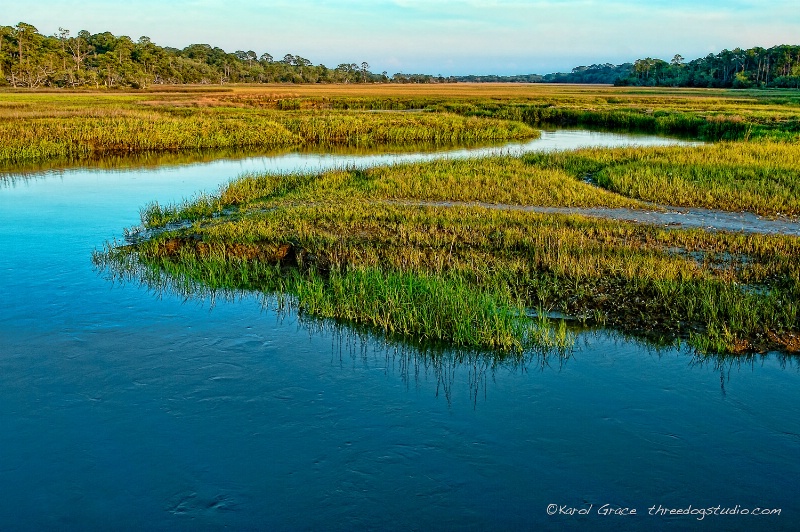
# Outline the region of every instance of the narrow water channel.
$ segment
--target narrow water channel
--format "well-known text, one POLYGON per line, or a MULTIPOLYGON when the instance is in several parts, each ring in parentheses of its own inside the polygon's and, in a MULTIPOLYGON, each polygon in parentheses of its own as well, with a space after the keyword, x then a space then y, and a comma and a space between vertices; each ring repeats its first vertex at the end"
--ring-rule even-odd
MULTIPOLYGON (((92 268, 90 253, 138 222, 138 208, 153 200, 167 203, 215 189, 242 172, 312 170, 436 157, 476 155, 475 151, 457 150, 446 153, 360 156, 290 154, 121 171, 78 168, 4 176, 0 186, 0 348, 0 528, 77 530, 119 528, 144 529, 403 530, 416 529, 663 529, 794 530, 800 518, 796 487, 800 446, 800 369, 794 359, 774 354, 734 360, 700 359, 686 349, 653 347, 601 331, 581 333, 571 353, 535 353, 505 361, 471 353, 420 350, 282 313, 252 294, 213 301, 152 292, 136 283, 114 284, 92 268), (636 515, 602 515, 602 505, 637 509, 636 515), (756 508, 781 510, 779 515, 749 515, 756 508), (696 511, 717 508, 734 512, 703 516, 696 511), (660 513, 659 507, 691 513, 660 513)), ((532 143, 491 148, 492 153, 598 145, 669 143, 669 139, 557 130, 532 143)))

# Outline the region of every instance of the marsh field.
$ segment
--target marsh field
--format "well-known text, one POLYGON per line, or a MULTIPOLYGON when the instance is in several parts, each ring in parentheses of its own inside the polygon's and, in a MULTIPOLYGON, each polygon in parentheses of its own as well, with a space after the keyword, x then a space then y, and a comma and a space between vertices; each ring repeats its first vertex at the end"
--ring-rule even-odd
MULTIPOLYGON (((800 344, 800 90, 703 90, 512 84, 156 87, 136 92, 0 91, 0 274, 12 304, 2 311, 0 419, 5 424, 0 465, 22 489, 3 489, 12 510, 0 510, 5 523, 36 515, 36 524, 73 527, 106 523, 121 501, 137 500, 141 513, 125 512, 135 526, 289 526, 301 515, 301 528, 383 527, 391 517, 403 529, 443 524, 445 528, 596 525, 593 518, 548 517, 547 503, 742 505, 783 508, 783 514, 760 521, 756 528, 789 529, 800 511, 789 487, 800 431, 791 406, 798 398, 797 354, 800 344), (32 483, 43 479, 53 488, 37 492, 32 483), (742 475, 726 467, 747 462, 742 475)), ((752 530, 752 524, 729 517, 722 526, 752 530)), ((633 528, 652 528, 654 520, 638 519, 633 528)))
POLYGON ((536 138, 542 125, 562 125, 641 131, 703 140, 703 146, 628 147, 448 160, 322 172, 234 176, 217 191, 186 191, 197 198, 175 205, 149 204, 142 209, 142 223, 147 230, 185 223, 185 227, 127 246, 113 246, 94 256, 97 264, 117 264, 120 275, 160 276, 179 285, 196 282, 212 290, 252 290, 289 296, 284 301, 309 315, 368 325, 390 335, 507 352, 569 344, 563 325, 549 319, 554 313, 664 343, 685 341, 702 352, 735 353, 800 350, 798 235, 680 228, 603 219, 601 209, 659 210, 666 207, 697 208, 796 220, 800 212, 800 95, 784 91, 737 92, 500 85, 447 87, 319 87, 210 89, 123 95, 8 94, 3 97, 0 164, 19 165, 51 160, 83 161, 120 153, 168 152, 177 156, 187 150, 344 147, 379 150, 438 147, 536 138), (565 208, 559 213, 524 210, 530 207, 565 208), (581 215, 589 207, 596 216, 581 215))

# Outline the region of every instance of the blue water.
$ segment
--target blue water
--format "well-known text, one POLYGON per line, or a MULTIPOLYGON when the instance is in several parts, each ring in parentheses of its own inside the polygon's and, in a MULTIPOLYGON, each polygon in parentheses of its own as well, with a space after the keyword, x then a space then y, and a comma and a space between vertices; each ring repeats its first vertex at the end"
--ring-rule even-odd
MULTIPOLYGON (((132 283, 118 284, 92 268, 90 253, 138 222, 138 209, 149 201, 172 202, 219 186, 242 171, 279 170, 387 162, 296 154, 265 160, 259 158, 125 172, 75 169, 9 178, 0 183, 0 280, 4 303, 0 309, 0 529, 284 529, 496 530, 541 528, 794 530, 800 520, 797 479, 800 474, 800 370, 794 359, 771 355, 726 363, 697 359, 689 350, 652 348, 602 332, 582 333, 569 358, 531 353, 525 359, 502 363, 475 354, 427 353, 282 314, 253 294, 230 300, 188 300, 132 283), (780 508, 779 516, 726 515, 648 515, 648 507, 672 508, 780 508), (599 516, 601 505, 637 508, 636 516, 599 516), (588 515, 547 515, 550 504, 590 511, 588 515)), ((565 137, 595 144, 598 134, 564 132, 565 137)))

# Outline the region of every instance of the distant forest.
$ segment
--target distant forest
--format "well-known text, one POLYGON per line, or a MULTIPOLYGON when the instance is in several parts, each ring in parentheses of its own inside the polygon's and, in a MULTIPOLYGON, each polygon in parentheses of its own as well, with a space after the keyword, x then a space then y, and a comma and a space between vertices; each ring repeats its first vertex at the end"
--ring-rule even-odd
POLYGON ((669 62, 659 59, 647 58, 619 65, 607 64, 575 67, 570 73, 557 73, 544 75, 492 76, 461 76, 453 78, 457 81, 490 82, 536 82, 610 84, 621 86, 662 86, 716 88, 800 88, 800 46, 782 45, 767 49, 756 47, 745 50, 738 48, 686 62, 682 56, 676 55, 669 62))
POLYGON ((434 76, 397 74, 389 78, 386 72, 379 74, 371 73, 366 62, 341 64, 334 68, 318 65, 299 55, 287 54, 280 58, 250 50, 230 53, 207 44, 193 44, 182 49, 158 46, 145 36, 135 41, 126 36, 117 37, 109 32, 92 34, 84 30, 75 35, 63 28, 54 36, 42 35, 32 24, 20 23, 15 26, 0 26, 0 83, 18 87, 42 87, 143 88, 156 84, 286 83, 334 83, 429 82, 434 76))
POLYGON ((768 49, 760 48, 725 50, 716 55, 712 54, 686 63, 681 55, 675 55, 670 62, 649 58, 637 60, 633 65, 629 75, 621 78, 614 83, 618 85, 741 88, 775 87, 780 88, 800 88, 800 46, 780 45, 768 49))
POLYGON ((620 65, 602 64, 575 67, 570 73, 536 74, 508 76, 478 75, 445 77, 426 74, 372 73, 368 63, 343 63, 333 68, 313 64, 306 58, 291 53, 275 59, 271 54, 239 50, 231 53, 207 44, 193 44, 182 49, 158 46, 145 36, 135 41, 126 36, 117 37, 109 32, 93 34, 83 30, 74 35, 63 27, 53 36, 42 35, 34 26, 21 22, 15 26, 0 26, 0 85, 34 88, 39 87, 141 88, 162 84, 287 83, 407 83, 494 82, 614 84, 619 85, 739 88, 768 87, 800 88, 800 46, 780 45, 768 49, 760 48, 727 50, 688 62, 676 54, 670 62, 648 58, 620 65))
POLYGON ((461 82, 514 82, 537 83, 569 83, 592 84, 612 84, 621 79, 626 78, 631 74, 634 65, 630 62, 621 65, 605 64, 597 64, 589 66, 580 66, 573 68, 570 73, 554 73, 543 75, 534 74, 507 76, 490 75, 478 76, 473 75, 465 76, 454 76, 448 79, 461 82))

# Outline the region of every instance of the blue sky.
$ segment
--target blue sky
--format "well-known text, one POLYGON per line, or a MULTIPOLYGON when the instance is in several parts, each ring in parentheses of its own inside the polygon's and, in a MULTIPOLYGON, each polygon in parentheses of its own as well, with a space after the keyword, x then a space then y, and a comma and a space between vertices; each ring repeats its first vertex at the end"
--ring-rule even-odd
POLYGON ((13 25, 21 21, 35 25, 43 34, 54 34, 62 26, 76 33, 83 28, 93 33, 106 31, 135 38, 146 34, 158 45, 182 48, 191 43, 208 43, 228 51, 251 50, 270 53, 277 58, 290 52, 334 68, 338 63, 367 61, 373 71, 442 74, 518 74, 568 71, 574 66, 608 62, 619 63, 647 56, 669 59, 677 52, 689 60, 728 48, 800 44, 800 11, 796 0, 759 0, 698 1, 678 0, 531 0, 291 0, 130 0, 121 4, 95 0, 3 0, 0 24, 13 25))

